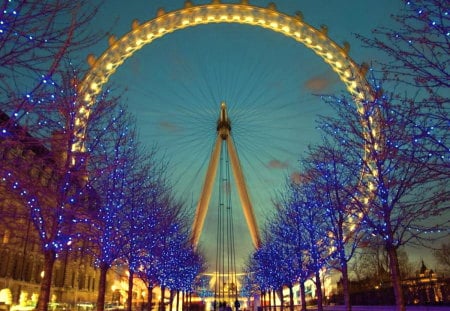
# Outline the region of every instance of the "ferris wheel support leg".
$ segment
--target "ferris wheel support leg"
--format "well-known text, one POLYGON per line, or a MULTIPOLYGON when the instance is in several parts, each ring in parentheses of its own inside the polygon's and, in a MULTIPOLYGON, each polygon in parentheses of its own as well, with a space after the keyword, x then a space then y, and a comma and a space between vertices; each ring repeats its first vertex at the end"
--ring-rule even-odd
POLYGON ((239 196, 248 227, 252 238, 253 243, 255 248, 259 248, 261 244, 259 233, 252 205, 249 197, 245 180, 242 171, 239 159, 237 155, 231 135, 228 135, 227 139, 228 152, 230 157, 233 174, 235 179, 239 196))
POLYGON ((204 183, 197 206, 192 229, 191 243, 196 246, 197 246, 203 226, 210 200, 215 179, 222 142, 222 140, 218 134, 216 140, 215 145, 212 153, 207 172, 205 178, 204 183))

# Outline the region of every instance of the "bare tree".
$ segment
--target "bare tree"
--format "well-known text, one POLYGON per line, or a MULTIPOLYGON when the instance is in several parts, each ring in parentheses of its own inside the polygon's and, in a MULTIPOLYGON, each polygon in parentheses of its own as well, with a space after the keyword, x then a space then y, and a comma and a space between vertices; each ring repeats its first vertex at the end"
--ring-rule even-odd
POLYGON ((450 243, 442 243, 440 247, 434 251, 434 257, 437 259, 438 263, 442 265, 446 270, 450 270, 450 243))
MULTIPOLYGON (((361 247, 358 251, 354 259, 350 264, 352 271, 355 275, 357 283, 364 282, 366 288, 383 287, 390 286, 389 265, 389 261, 387 253, 382 243, 377 242, 378 237, 372 237, 372 242, 361 247)), ((413 266, 409 261, 408 256, 405 250, 399 249, 398 254, 400 271, 402 278, 413 277, 413 266)))

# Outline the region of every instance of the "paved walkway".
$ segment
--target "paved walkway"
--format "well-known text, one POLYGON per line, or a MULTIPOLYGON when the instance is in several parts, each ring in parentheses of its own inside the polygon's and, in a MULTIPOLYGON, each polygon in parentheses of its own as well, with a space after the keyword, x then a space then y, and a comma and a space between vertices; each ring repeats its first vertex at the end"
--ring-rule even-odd
MULTIPOLYGON (((352 311, 396 311, 396 307, 394 306, 352 306, 352 311)), ((409 311, 450 311, 450 306, 406 306, 406 310, 409 311)), ((345 307, 343 306, 324 306, 324 310, 327 311, 345 311, 345 307)), ((311 309, 308 308, 308 310, 316 310, 315 308, 311 309)))

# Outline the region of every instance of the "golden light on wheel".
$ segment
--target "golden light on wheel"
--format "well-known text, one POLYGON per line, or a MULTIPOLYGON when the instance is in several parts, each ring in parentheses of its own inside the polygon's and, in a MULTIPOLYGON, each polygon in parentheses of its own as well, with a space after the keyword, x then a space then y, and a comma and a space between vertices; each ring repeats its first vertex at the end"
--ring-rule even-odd
MULTIPOLYGON (((183 8, 170 12, 159 10, 156 17, 144 23, 132 22, 132 30, 119 39, 110 39, 109 46, 100 57, 89 56, 88 61, 91 68, 79 85, 78 91, 84 101, 76 117, 78 121, 74 130, 76 134, 76 140, 72 149, 79 152, 84 150, 85 122, 89 116, 87 112, 95 102, 95 98, 119 66, 136 52, 156 39, 180 29, 211 23, 233 23, 250 25, 265 28, 289 37, 311 50, 330 66, 344 84, 347 90, 355 99, 355 107, 360 112, 363 103, 372 99, 372 91, 365 77, 365 71, 348 56, 349 48, 348 44, 339 45, 329 38, 325 28, 317 29, 306 23, 301 14, 291 16, 277 11, 273 4, 265 8, 252 5, 246 1, 239 4, 233 3, 224 4, 219 1, 214 1, 208 4, 196 5, 190 3, 183 8)), ((259 233, 252 215, 251 202, 245 203, 245 192, 242 187, 238 187, 247 223, 251 232, 254 245, 257 246, 259 242, 259 233)), ((194 228, 199 231, 201 220, 206 212, 206 207, 201 207, 196 209, 199 214, 194 221, 194 228)), ((198 241, 199 232, 195 232, 192 241, 198 241)), ((213 178, 213 173, 204 180, 209 180, 213 178)), ((239 163, 234 163, 233 171, 235 171, 234 167, 239 167, 239 163)), ((210 202, 208 198, 198 199, 210 202)), ((241 174, 236 173, 238 179, 241 174)))

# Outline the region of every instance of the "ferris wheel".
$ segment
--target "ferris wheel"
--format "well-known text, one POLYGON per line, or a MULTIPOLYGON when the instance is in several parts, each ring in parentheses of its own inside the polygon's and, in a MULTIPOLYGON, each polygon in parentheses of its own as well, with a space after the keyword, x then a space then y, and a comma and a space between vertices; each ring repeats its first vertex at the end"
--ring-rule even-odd
MULTIPOLYGON (((294 141, 300 125, 287 125, 289 119, 295 124, 295 120, 302 112, 298 110, 286 110, 286 107, 296 107, 310 99, 297 94, 295 100, 283 98, 280 94, 285 94, 297 86, 291 84, 290 77, 302 70, 308 70, 304 62, 301 67, 294 63, 286 68, 280 68, 274 60, 281 57, 270 51, 277 43, 264 50, 269 56, 264 56, 262 61, 272 65, 261 67, 256 55, 240 48, 255 30, 270 34, 270 40, 280 40, 302 50, 306 49, 320 64, 332 70, 342 84, 355 99, 355 109, 360 109, 363 102, 371 98, 371 90, 365 78, 365 67, 357 65, 349 56, 347 44, 339 45, 328 37, 326 26, 318 29, 306 23, 300 13, 292 16, 278 11, 273 3, 266 7, 255 6, 247 1, 232 4, 214 0, 210 4, 196 5, 186 0, 183 9, 167 12, 160 8, 154 18, 142 23, 134 21, 129 32, 119 38, 112 36, 108 40, 109 47, 97 58, 91 54, 88 58, 90 69, 78 88, 83 100, 78 111, 76 132, 79 136, 73 150, 83 152, 84 127, 89 117, 90 109, 95 102, 95 98, 114 77, 121 75, 120 68, 128 59, 145 58, 142 48, 150 44, 164 51, 166 40, 179 40, 179 54, 167 51, 167 59, 163 60, 149 72, 138 72, 136 80, 127 82, 130 90, 142 93, 149 102, 145 107, 149 112, 143 118, 165 130, 162 136, 156 128, 150 138, 159 137, 162 148, 168 141, 176 146, 170 153, 193 155, 193 161, 186 156, 174 162, 183 166, 176 176, 189 176, 184 183, 186 188, 192 188, 194 206, 197 212, 193 224, 193 244, 201 243, 200 237, 205 220, 209 202, 201 199, 205 197, 200 185, 207 185, 208 165, 213 159, 215 140, 220 133, 216 123, 220 112, 224 111, 221 102, 226 102, 232 129, 229 133, 233 138, 237 148, 234 152, 242 179, 247 182, 248 194, 239 195, 249 197, 244 204, 244 213, 254 247, 259 245, 258 219, 260 220, 262 204, 271 204, 269 196, 264 197, 265 203, 254 203, 261 196, 252 192, 257 187, 267 187, 256 184, 252 179, 263 180, 267 178, 255 162, 269 170, 278 167, 285 168, 287 161, 278 153, 286 148, 286 144, 300 143, 294 141), (208 55, 194 55, 196 67, 187 61, 189 46, 196 45, 195 41, 188 44, 182 39, 185 29, 202 32, 203 27, 218 29, 227 25, 231 30, 225 38, 213 38, 222 44, 215 49, 208 45, 204 50, 210 50, 208 55), (228 62, 236 57, 242 57, 244 62, 250 62, 251 70, 245 75, 238 66, 231 70, 228 62), (268 84, 275 90, 280 77, 284 77, 286 88, 281 87, 275 95, 266 89, 268 84), (210 65, 217 62, 222 71, 215 71, 210 65), (202 168, 194 169, 192 175, 188 171, 196 164, 202 168), (253 155, 245 155, 246 150, 253 150, 253 155), (158 87, 165 89, 162 96, 158 87), (242 39, 242 32, 249 36, 242 39), (241 37, 232 37, 237 32, 241 37), (195 183, 198 187, 190 187, 195 183)), ((280 170, 279 176, 283 177, 287 172, 280 170)), ((194 33, 191 38, 196 38, 201 37, 194 33)), ((233 148, 234 144, 229 144, 228 149, 233 148)), ((255 49, 265 49, 258 45, 255 49)), ((281 178, 277 181, 282 184, 281 178)))

